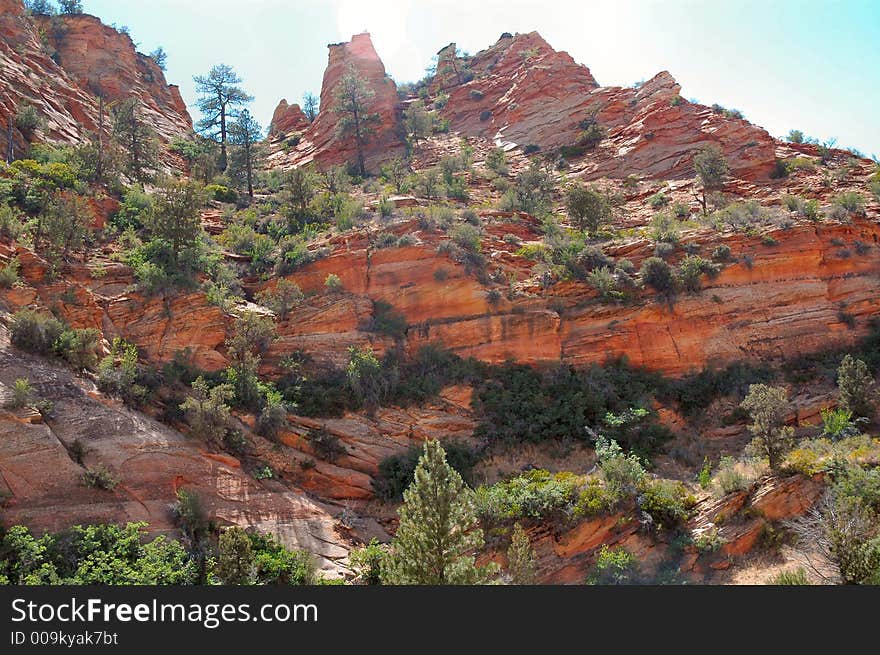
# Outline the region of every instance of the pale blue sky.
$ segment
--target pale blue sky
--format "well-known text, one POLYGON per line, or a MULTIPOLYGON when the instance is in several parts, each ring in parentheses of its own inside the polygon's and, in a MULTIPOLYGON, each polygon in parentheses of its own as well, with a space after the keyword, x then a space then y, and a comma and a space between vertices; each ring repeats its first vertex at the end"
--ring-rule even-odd
POLYGON ((195 117, 192 77, 221 62, 233 66, 244 79, 244 87, 256 98, 252 110, 265 125, 280 98, 297 103, 307 90, 318 94, 327 57, 326 44, 348 40, 353 33, 368 29, 390 75, 399 82, 418 79, 439 49, 451 41, 473 53, 494 43, 502 32, 539 31, 554 48, 567 51, 579 62, 588 66, 601 85, 627 85, 668 69, 682 85, 684 97, 741 109, 748 119, 780 137, 793 127, 822 139, 837 137, 839 144, 880 156, 880 0, 598 0, 531 1, 515 0, 136 0, 84 0, 85 10, 112 24, 128 25, 141 50, 147 53, 161 44, 168 53, 168 80, 179 85, 195 117))

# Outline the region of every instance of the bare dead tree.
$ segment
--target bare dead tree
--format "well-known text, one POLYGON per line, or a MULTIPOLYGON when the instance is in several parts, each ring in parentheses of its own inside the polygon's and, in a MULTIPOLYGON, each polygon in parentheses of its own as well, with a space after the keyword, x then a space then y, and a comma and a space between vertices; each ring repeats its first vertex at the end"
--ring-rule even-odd
POLYGON ((870 580, 880 568, 880 549, 870 542, 880 533, 880 524, 875 513, 857 498, 841 495, 832 490, 802 516, 784 523, 796 537, 795 548, 801 562, 826 583, 860 584, 870 580))

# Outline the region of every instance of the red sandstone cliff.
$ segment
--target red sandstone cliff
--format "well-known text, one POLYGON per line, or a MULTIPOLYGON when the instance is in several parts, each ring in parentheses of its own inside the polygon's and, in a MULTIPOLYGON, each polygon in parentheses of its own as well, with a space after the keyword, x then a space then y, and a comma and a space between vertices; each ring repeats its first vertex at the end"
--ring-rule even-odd
POLYGON ((469 64, 473 79, 463 83, 455 72, 462 64, 454 65, 454 43, 440 51, 433 91, 445 91, 450 97, 440 113, 450 120, 451 130, 519 146, 538 145, 544 152, 575 144, 582 120, 593 117, 608 130, 608 138, 587 158, 586 173, 589 177, 622 177, 634 173, 659 178, 692 177, 692 155, 711 141, 720 144, 735 175, 749 180, 767 176, 774 162, 774 141, 766 131, 741 119, 725 117, 704 106, 692 104, 679 97, 680 86, 668 72, 662 72, 637 88, 600 87, 587 68, 576 63, 567 53, 555 51, 536 31, 527 34, 503 35, 495 45, 475 55, 469 64))
MULTIPOLYGON (((163 73, 151 59, 137 52, 130 38, 89 15, 67 15, 54 17, 28 16, 24 11, 21 0, 0 0, 0 128, 5 138, 8 123, 22 105, 33 105, 45 123, 34 139, 65 143, 78 143, 96 129, 99 122, 99 105, 96 93, 100 90, 109 102, 133 95, 142 101, 146 119, 164 141, 187 134, 192 129, 192 122, 177 88, 166 83, 163 73), (45 34, 45 45, 40 39, 45 34)), ((19 154, 27 145, 23 136, 14 130, 13 138, 19 154)))

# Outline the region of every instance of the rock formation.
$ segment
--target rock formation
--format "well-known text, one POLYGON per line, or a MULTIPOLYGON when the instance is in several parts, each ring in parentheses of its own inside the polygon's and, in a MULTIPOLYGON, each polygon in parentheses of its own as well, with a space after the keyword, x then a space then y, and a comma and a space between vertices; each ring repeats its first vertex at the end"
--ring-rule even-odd
MULTIPOLYGON (((96 93, 103 93, 108 103, 130 95, 141 99, 146 119, 165 142, 191 132, 192 122, 177 88, 167 85, 162 70, 148 57, 136 52, 130 37, 102 24, 99 19, 87 15, 27 16, 21 0, 0 0, 0 115, 4 146, 9 122, 22 106, 33 105, 43 122, 34 139, 68 144, 82 142, 89 133, 97 131, 99 122, 99 103, 96 93), (45 44, 41 40, 40 33, 45 35, 45 44)), ((16 152, 23 152, 28 142, 17 130, 12 130, 16 152)))
POLYGON ((301 132, 308 128, 310 122, 298 104, 289 105, 284 98, 275 109, 269 130, 269 138, 275 138, 284 135, 288 135, 295 132, 301 132))
POLYGON ((577 64, 567 53, 555 51, 537 32, 502 36, 496 44, 474 56, 468 64, 470 75, 465 78, 452 72, 464 64, 456 61, 454 43, 439 52, 437 75, 431 89, 450 95, 440 114, 449 119, 452 130, 492 139, 499 143, 539 147, 543 152, 576 144, 581 121, 594 119, 608 131, 608 139, 591 157, 594 161, 588 171, 588 177, 623 177, 634 172, 658 178, 673 178, 693 175, 692 160, 694 153, 710 142, 720 143, 735 175, 748 179, 767 176, 775 158, 773 141, 767 132, 744 121, 713 113, 710 108, 689 103, 679 96, 680 86, 668 72, 662 72, 637 88, 600 87, 587 67, 577 64))
POLYGON ((365 157, 368 167, 375 168, 375 164, 401 153, 404 145, 400 131, 400 119, 396 84, 386 73, 385 68, 374 48, 369 33, 353 35, 350 42, 329 45, 328 64, 324 75, 320 97, 321 110, 316 119, 304 132, 300 143, 288 152, 278 151, 273 155, 273 164, 280 166, 298 165, 313 162, 322 167, 344 164, 356 160, 356 153, 353 138, 341 138, 338 133, 339 115, 333 111, 338 83, 351 67, 365 82, 374 95, 369 104, 369 112, 379 114, 379 123, 370 129, 370 139, 366 146, 365 157))

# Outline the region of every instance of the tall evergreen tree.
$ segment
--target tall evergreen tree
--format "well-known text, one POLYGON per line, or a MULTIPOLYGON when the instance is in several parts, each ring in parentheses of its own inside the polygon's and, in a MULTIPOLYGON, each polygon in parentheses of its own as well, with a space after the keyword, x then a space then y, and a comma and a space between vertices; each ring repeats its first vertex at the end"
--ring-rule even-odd
POLYGON ((238 151, 233 157, 235 171, 243 175, 245 179, 249 197, 253 200, 254 194, 253 185, 254 171, 261 157, 260 141, 262 140, 263 129, 246 108, 240 114, 238 118, 230 127, 229 138, 231 144, 238 146, 238 151))
POLYGON ((222 64, 212 67, 207 76, 195 76, 196 91, 203 95, 196 103, 204 116, 196 125, 197 130, 220 144, 221 149, 219 167, 224 172, 228 164, 227 145, 230 119, 235 117, 237 108, 250 102, 254 99, 238 86, 243 81, 229 65, 222 64))
POLYGON ((307 92, 304 97, 303 111, 310 122, 313 122, 317 117, 319 110, 319 98, 310 92, 307 92))
POLYGON ((158 145, 154 131, 147 124, 142 121, 140 114, 140 100, 134 97, 130 97, 119 102, 113 109, 113 136, 123 154, 125 173, 133 180, 141 184, 148 181, 158 166, 158 145))
POLYGON ((255 568, 253 551, 250 538, 246 531, 239 527, 234 526, 228 528, 221 533, 218 542, 218 557, 216 571, 217 576, 227 585, 247 585, 254 583, 254 572, 255 568))
POLYGON ((525 531, 520 524, 516 522, 512 532, 511 543, 507 551, 508 567, 508 575, 511 583, 517 585, 534 585, 536 580, 536 568, 534 552, 531 547, 529 539, 525 531))
POLYGON ((379 113, 369 112, 371 102, 375 96, 375 92, 367 86, 366 82, 358 73, 354 66, 350 65, 338 85, 334 94, 335 104, 332 110, 339 115, 338 132, 341 137, 353 139, 356 147, 358 171, 361 176, 366 175, 364 152, 366 144, 370 141, 373 129, 377 126, 380 121, 379 113))
POLYGON ((878 402, 878 392, 876 383, 866 363, 847 354, 843 359, 838 369, 838 386, 841 405, 858 417, 872 419, 875 415, 878 402))
POLYGON ((399 511, 400 522, 393 544, 386 579, 389 584, 419 584, 430 585, 477 584, 485 582, 498 571, 494 564, 476 567, 474 553, 484 545, 483 534, 478 525, 473 492, 464 484, 460 475, 447 463, 445 452, 438 441, 427 441, 415 472, 413 482, 404 493, 404 502, 399 511))

